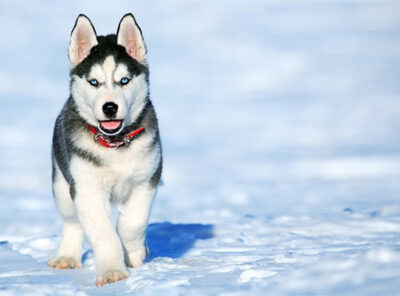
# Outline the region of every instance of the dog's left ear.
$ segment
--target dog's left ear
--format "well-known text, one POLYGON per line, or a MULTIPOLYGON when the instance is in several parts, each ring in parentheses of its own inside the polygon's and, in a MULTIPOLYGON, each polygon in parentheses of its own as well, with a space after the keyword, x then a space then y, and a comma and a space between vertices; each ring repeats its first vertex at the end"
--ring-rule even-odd
POLYGON ((125 48, 128 55, 129 55, 136 60, 141 63, 145 63, 147 51, 146 46, 143 39, 140 27, 138 26, 134 17, 130 12, 124 16, 122 18, 119 24, 117 32, 117 43, 125 48))
POLYGON ((71 37, 69 49, 69 57, 72 67, 74 67, 85 59, 90 53, 91 48, 97 45, 98 43, 95 30, 91 22, 87 16, 80 14, 77 18, 73 29, 71 33, 71 37))

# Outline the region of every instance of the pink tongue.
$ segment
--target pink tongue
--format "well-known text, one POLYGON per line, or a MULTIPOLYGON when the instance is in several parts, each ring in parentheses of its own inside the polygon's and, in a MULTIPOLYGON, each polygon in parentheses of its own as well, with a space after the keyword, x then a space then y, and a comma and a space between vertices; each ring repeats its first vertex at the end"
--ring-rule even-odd
POLYGON ((101 127, 108 130, 112 130, 116 129, 120 126, 121 122, 122 121, 104 121, 102 122, 101 123, 101 127))

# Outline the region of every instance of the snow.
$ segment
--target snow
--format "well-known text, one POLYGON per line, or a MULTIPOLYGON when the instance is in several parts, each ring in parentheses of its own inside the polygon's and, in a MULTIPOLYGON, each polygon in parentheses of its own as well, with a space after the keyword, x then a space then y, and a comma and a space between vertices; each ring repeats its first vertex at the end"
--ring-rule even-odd
POLYGON ((400 3, 396 1, 154 1, 75 1, 0 1, 1 37, 0 58, 0 131, 2 138, 0 145, 0 295, 363 295, 400 295, 400 102, 400 3), (128 10, 133 12, 142 28, 148 46, 151 71, 151 95, 159 117, 165 160, 163 183, 156 198, 147 235, 151 255, 143 266, 130 270, 131 276, 126 280, 99 288, 95 288, 95 270, 91 246, 85 241, 83 257, 84 267, 78 270, 56 270, 48 268, 46 262, 55 253, 61 232, 61 218, 57 212, 51 194, 50 144, 53 123, 69 92, 67 49, 70 31, 77 15, 83 12, 90 17, 100 35, 115 31, 119 20, 128 10))

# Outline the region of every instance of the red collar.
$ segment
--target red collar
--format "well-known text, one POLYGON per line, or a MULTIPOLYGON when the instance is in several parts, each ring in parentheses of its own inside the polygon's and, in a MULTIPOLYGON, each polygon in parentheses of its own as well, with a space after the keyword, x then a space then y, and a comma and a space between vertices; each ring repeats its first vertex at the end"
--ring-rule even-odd
POLYGON ((141 127, 134 131, 126 135, 120 140, 112 140, 100 132, 96 130, 96 128, 89 124, 88 125, 88 126, 91 131, 94 135, 95 141, 96 141, 104 147, 109 148, 117 148, 124 145, 128 145, 134 137, 140 134, 144 131, 144 127, 141 127))

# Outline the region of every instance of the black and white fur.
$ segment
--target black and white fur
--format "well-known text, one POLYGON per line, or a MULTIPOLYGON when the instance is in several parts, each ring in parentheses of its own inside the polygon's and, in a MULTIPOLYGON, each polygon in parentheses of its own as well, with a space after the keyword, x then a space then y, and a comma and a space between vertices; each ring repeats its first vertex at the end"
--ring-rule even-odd
POLYGON ((136 267, 141 265, 148 253, 145 242, 145 234, 151 206, 161 174, 162 166, 161 146, 156 115, 149 97, 149 71, 146 61, 146 48, 141 31, 132 14, 127 14, 120 21, 116 35, 97 36, 91 21, 84 15, 79 15, 72 31, 69 49, 69 57, 71 64, 71 94, 58 117, 55 124, 52 150, 53 172, 53 192, 56 204, 64 220, 62 237, 56 256, 49 261, 49 266, 59 268, 72 268, 81 267, 82 242, 86 234, 93 248, 97 273, 97 286, 121 280, 129 276, 126 266, 136 267), (106 148, 97 143, 87 124, 99 129, 105 136, 119 138, 141 126, 146 130, 128 145, 117 148, 106 148), (122 123, 117 131, 102 130, 101 121, 109 119, 102 108, 108 101, 118 105, 118 111, 112 117, 122 123), (111 204, 116 204, 120 212, 116 231, 111 218, 111 204), (119 82, 125 77, 131 80, 124 86, 119 82), (95 87, 89 82, 94 79, 100 83, 95 87))

